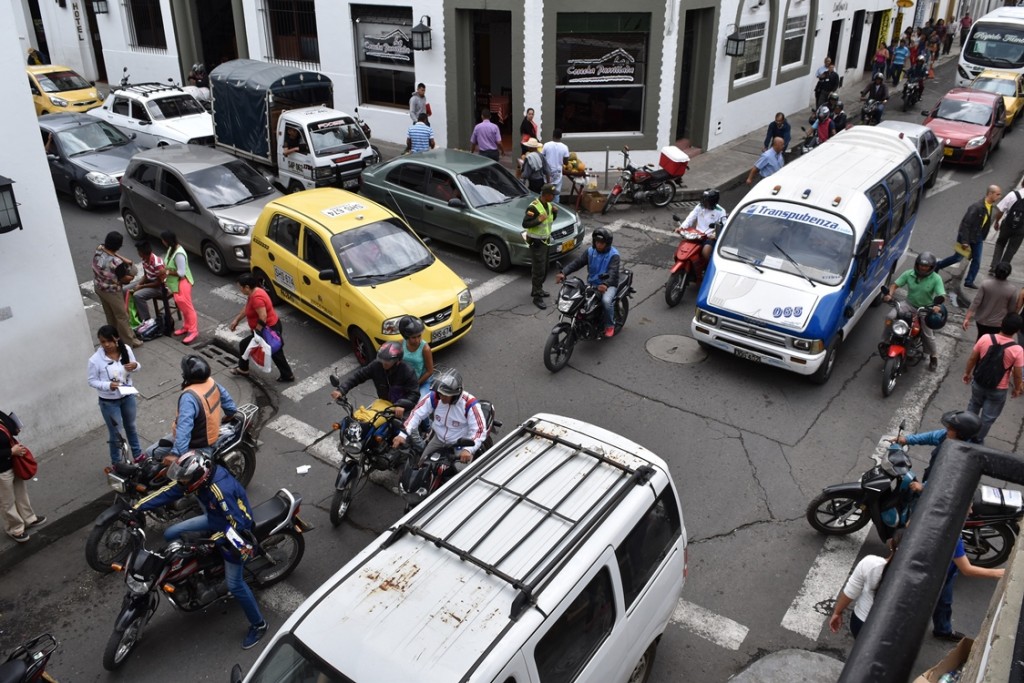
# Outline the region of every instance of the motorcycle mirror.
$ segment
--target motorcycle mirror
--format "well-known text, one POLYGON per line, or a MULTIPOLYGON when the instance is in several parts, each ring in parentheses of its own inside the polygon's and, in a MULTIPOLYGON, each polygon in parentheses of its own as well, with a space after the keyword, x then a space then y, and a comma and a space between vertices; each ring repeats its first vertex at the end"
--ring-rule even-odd
POLYGON ((332 373, 329 377, 330 384, 336 388, 340 388, 340 380, 338 376, 332 373))
POLYGON ((906 427, 906 419, 902 420, 899 426, 899 431, 902 432, 906 427))
POLYGON ((682 220, 678 215, 673 214, 672 217, 673 221, 678 223, 679 222, 683 221, 682 220))

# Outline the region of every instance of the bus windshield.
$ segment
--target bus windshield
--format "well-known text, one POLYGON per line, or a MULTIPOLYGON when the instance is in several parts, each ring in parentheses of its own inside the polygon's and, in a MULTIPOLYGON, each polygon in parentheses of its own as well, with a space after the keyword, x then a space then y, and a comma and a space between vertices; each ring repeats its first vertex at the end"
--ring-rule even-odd
POLYGON ((789 273, 816 283, 835 286, 844 282, 853 257, 854 233, 852 226, 842 217, 813 208, 781 201, 760 201, 746 206, 736 214, 726 227, 717 247, 717 256, 727 259, 745 262, 757 268, 765 268, 789 273))
POLYGON ((1024 68, 1024 26, 979 22, 973 29, 963 50, 963 58, 974 64, 986 67, 1001 69, 1017 69, 1024 68))

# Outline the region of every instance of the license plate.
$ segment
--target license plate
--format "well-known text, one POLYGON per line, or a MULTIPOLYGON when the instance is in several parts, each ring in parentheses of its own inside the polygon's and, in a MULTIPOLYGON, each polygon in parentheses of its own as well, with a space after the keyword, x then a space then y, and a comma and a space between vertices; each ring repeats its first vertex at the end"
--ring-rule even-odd
POLYGON ((565 253, 572 250, 575 246, 575 239, 570 239, 563 243, 560 248, 561 252, 565 253))
POLYGON ((442 328, 432 331, 431 336, 431 343, 433 343, 452 337, 452 329, 451 324, 442 328))
POLYGON ((953 148, 949 147, 945 147, 943 151, 944 156, 952 156, 954 152, 953 148))
POLYGON ((743 359, 755 362, 762 362, 762 358, 757 354, 747 351, 740 349, 734 349, 734 355, 743 359))
POLYGON ((349 180, 345 180, 342 185, 343 189, 347 189, 354 188, 358 187, 359 183, 358 179, 351 179, 349 180))

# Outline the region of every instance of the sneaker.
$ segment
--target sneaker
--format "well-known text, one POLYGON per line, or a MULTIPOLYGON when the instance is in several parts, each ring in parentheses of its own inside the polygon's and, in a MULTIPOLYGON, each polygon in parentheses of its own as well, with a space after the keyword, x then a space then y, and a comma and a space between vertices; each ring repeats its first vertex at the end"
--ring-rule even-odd
POLYGON ((35 520, 27 525, 28 528, 33 528, 37 527, 46 523, 48 517, 44 516, 37 515, 35 520))
POLYGON ((192 332, 186 336, 181 340, 183 344, 188 345, 192 344, 198 337, 198 332, 192 332))
POLYGON ((242 649, 248 650, 256 645, 263 637, 267 631, 268 627, 267 621, 265 620, 259 625, 251 626, 242 644, 242 649))
POLYGON ((604 331, 604 335, 606 338, 610 338, 614 336, 615 332, 615 327, 613 326, 608 326, 610 327, 606 327, 604 331))
POLYGON ((23 533, 17 535, 13 534, 8 534, 15 542, 20 543, 24 543, 30 540, 30 535, 25 531, 21 532, 23 533))
POLYGON ((938 362, 938 358, 934 356, 930 358, 928 369, 931 371, 937 370, 938 362))
POLYGON ((185 334, 186 334, 187 330, 183 328, 175 330, 174 329, 173 335, 176 336, 181 336, 185 334))
POLYGON ((933 637, 950 642, 959 642, 967 636, 961 632, 955 630, 948 633, 933 632, 933 637))

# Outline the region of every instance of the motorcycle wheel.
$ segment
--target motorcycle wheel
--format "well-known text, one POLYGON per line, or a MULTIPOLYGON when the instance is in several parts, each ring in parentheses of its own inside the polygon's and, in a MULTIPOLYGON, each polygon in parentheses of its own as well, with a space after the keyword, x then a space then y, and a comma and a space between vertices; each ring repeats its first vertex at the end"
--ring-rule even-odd
POLYGON ((622 328, 625 324, 629 313, 629 302, 628 298, 624 297, 617 302, 615 313, 615 317, 614 321, 616 335, 620 332, 622 328))
POLYGON ((602 216, 608 213, 612 206, 616 204, 621 196, 621 192, 617 194, 613 193, 609 195, 608 199, 602 208, 602 216))
POLYGON ((859 501, 844 494, 824 492, 810 502, 806 510, 806 519, 813 528, 822 534, 831 535, 846 535, 854 532, 862 528, 869 523, 870 519, 869 515, 859 507, 859 501))
POLYGON ((251 578, 254 584, 260 588, 265 588, 273 585, 287 578, 298 565, 304 555, 304 536, 287 527, 282 531, 266 538, 260 544, 264 554, 256 557, 246 564, 246 576, 251 578))
POLYGON ((570 332, 567 328, 550 334, 545 344, 544 351, 544 363, 546 368, 553 373, 561 370, 567 365, 574 349, 574 342, 570 342, 570 332))
POLYGON ((121 631, 115 630, 109 637, 103 656, 103 667, 109 671, 114 671, 121 666, 141 639, 142 633, 145 623, 145 614, 139 614, 121 631))
POLYGON ((674 200, 676 192, 676 188, 673 182, 664 182, 653 190, 650 196, 650 200, 653 205, 660 208, 666 206, 674 200))
POLYGON ((221 461, 231 474, 241 483, 243 487, 247 487, 253 478, 256 467, 256 458, 255 453, 251 447, 243 443, 237 448, 226 453, 221 457, 221 461))
MULTIPOLYGON (((131 536, 124 522, 115 516, 102 526, 94 526, 86 542, 85 555, 87 563, 93 570, 104 574, 112 572, 112 563, 124 561, 129 553, 131 536)), ((141 524, 145 525, 145 517, 141 517, 141 524)))
POLYGON ((688 271, 682 270, 674 273, 670 276, 665 286, 665 299, 667 304, 670 308, 674 307, 680 303, 687 287, 690 275, 688 271))
POLYGON ((339 526, 342 520, 346 515, 351 503, 353 496, 355 480, 350 478, 342 489, 336 489, 331 501, 330 516, 330 521, 334 527, 339 526))
POLYGON ((1012 530, 1004 524, 962 530, 961 536, 965 552, 972 565, 988 568, 996 567, 1002 564, 1010 557, 1015 541, 1015 536, 1012 530))
POLYGON ((882 392, 884 397, 890 396, 895 388, 901 365, 898 357, 890 357, 885 359, 882 375, 882 392))

